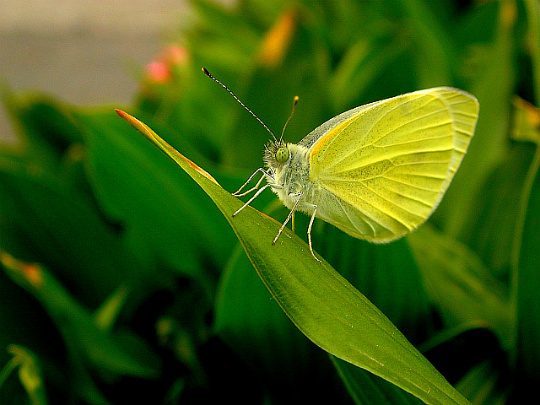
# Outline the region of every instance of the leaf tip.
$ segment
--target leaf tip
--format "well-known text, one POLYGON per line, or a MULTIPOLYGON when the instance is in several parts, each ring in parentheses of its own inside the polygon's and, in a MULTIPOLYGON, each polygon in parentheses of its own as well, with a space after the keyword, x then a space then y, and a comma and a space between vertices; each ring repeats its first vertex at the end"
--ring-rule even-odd
POLYGON ((124 119, 126 118, 128 114, 125 112, 119 109, 115 109, 115 111, 118 115, 124 119))

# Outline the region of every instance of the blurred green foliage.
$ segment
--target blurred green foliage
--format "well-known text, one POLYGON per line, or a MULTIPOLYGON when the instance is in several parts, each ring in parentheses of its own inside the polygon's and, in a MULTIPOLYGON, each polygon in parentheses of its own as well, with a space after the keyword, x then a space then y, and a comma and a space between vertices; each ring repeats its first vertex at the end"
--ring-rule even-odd
MULTIPOLYGON (((473 93, 481 103, 477 130, 460 170, 430 222, 403 240, 379 247, 352 238, 317 220, 313 232, 315 250, 382 311, 464 396, 475 404, 512 404, 534 395, 540 379, 540 205, 539 151, 540 97, 540 4, 535 0, 459 1, 397 0, 292 1, 240 0, 227 6, 195 0, 190 21, 141 76, 141 90, 129 110, 189 158, 210 173, 229 191, 235 191, 260 164, 268 133, 226 93, 199 71, 203 65, 230 88, 277 134, 289 114, 294 95, 301 100, 284 137, 294 143, 324 121, 349 108, 422 88, 447 84, 473 93)), ((249 404, 303 402, 352 404, 418 403, 417 399, 378 377, 328 355, 306 339, 279 308, 242 251, 226 219, 191 178, 130 129, 109 107, 94 109, 73 107, 41 95, 20 96, 4 91, 4 101, 20 134, 18 144, 0 146, 0 402, 7 404, 81 403, 106 404, 150 401, 163 404, 226 401, 249 404)), ((264 193, 252 205, 281 221, 286 214, 270 193, 264 193)), ((302 238, 308 219, 298 216, 296 226, 302 238)))

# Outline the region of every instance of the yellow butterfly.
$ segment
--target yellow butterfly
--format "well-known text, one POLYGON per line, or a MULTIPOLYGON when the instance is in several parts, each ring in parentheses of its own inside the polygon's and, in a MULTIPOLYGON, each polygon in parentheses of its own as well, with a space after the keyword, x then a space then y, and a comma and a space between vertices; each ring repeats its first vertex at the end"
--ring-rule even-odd
POLYGON ((273 242, 277 241, 284 228, 297 210, 309 214, 308 239, 311 254, 318 260, 312 249, 311 232, 314 219, 319 218, 335 226, 354 237, 376 243, 390 242, 408 234, 428 219, 441 200, 461 162, 473 135, 478 115, 479 105, 475 97, 463 91, 448 87, 438 87, 410 93, 358 107, 340 114, 319 126, 297 144, 290 143, 274 138, 265 149, 264 158, 265 168, 258 169, 234 195, 239 196, 258 190, 234 215, 239 213, 267 188, 276 193, 285 206, 291 210, 273 242), (245 192, 241 192, 258 173, 262 174, 256 185, 245 192), (259 187, 265 178, 268 184, 259 187))

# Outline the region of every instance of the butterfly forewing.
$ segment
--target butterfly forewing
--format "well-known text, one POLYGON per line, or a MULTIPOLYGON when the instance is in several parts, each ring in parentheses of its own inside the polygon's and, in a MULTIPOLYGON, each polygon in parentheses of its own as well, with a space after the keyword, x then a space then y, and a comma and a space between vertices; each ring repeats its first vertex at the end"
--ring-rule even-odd
POLYGON ((332 209, 319 208, 321 218, 335 225, 354 236, 377 242, 386 242, 397 238, 409 232, 426 220, 439 203, 462 159, 474 130, 478 111, 478 104, 475 98, 464 92, 449 88, 436 88, 408 94, 377 102, 347 112, 335 118, 327 130, 321 126, 306 137, 304 141, 311 137, 310 180, 319 185, 330 195, 332 209))

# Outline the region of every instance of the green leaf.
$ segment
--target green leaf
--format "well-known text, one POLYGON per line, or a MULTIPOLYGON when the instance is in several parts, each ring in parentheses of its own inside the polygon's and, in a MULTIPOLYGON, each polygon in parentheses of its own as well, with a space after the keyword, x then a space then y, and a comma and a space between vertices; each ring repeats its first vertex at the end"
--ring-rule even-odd
POLYGON ((13 359, 6 350, 9 345, 16 343, 32 353, 38 358, 42 375, 47 384, 47 392, 53 386, 53 390, 59 386, 64 387, 72 382, 72 378, 66 381, 65 376, 59 369, 65 365, 66 355, 66 348, 49 316, 34 297, 24 291, 8 277, 0 260, 0 326, 0 371, 0 403, 25 403, 26 394, 19 383, 15 383, 11 377, 6 382, 4 378, 12 375, 15 365, 13 359), (12 371, 8 370, 9 364, 13 365, 12 371), (61 384, 54 384, 61 380, 61 384))
POLYGON ((538 145, 523 188, 522 199, 516 229, 516 235, 514 255, 514 284, 517 306, 517 348, 516 359, 519 378, 518 383, 526 399, 528 393, 536 390, 540 381, 540 301, 536 298, 540 287, 540 274, 538 270, 540 266, 540 239, 538 231, 540 227, 540 148, 538 145))
MULTIPOLYGON (((422 276, 406 237, 389 244, 377 245, 351 237, 335 227, 320 220, 316 220, 313 227, 312 237, 315 249, 336 269, 340 269, 340 273, 387 316, 414 345, 425 341, 435 328, 432 319, 432 306, 427 294, 422 276)), ((307 229, 309 217, 298 214, 296 221, 297 229, 303 230, 307 229)))
MULTIPOLYGON (((0 95, 9 113, 22 141, 11 153, 16 155, 37 173, 54 173, 61 168, 65 153, 69 146, 80 141, 80 132, 69 112, 65 106, 49 97, 42 95, 33 95, 25 97, 17 97, 9 92, 5 92, 0 95)), ((10 153, 6 149, 3 154, 10 153)), ((2 144, 0 150, 4 149, 2 144)))
POLYGON ((136 358, 125 352, 109 334, 99 328, 88 311, 76 301, 50 273, 39 265, 21 262, 5 252, 0 251, 0 260, 5 267, 6 273, 12 280, 26 289, 38 299, 54 321, 64 337, 65 341, 76 346, 76 350, 83 355, 85 360, 93 365, 107 369, 123 375, 131 375, 148 378, 157 376, 158 370, 153 358, 136 358))
POLYGON ((419 399, 382 379, 372 374, 338 358, 331 356, 331 360, 339 373, 356 404, 391 405, 397 404, 404 405, 417 405, 423 403, 419 399))
POLYGON ((28 349, 18 345, 8 345, 8 350, 13 356, 13 361, 19 366, 19 378, 22 385, 25 389, 32 405, 45 405, 48 403, 43 380, 41 373, 41 369, 37 357, 28 349))
POLYGON ((357 105, 363 99, 367 89, 374 83, 378 82, 381 72, 387 70, 393 64, 397 63, 398 58, 404 54, 410 45, 407 41, 397 41, 387 30, 380 33, 375 33, 368 37, 361 37, 347 49, 340 62, 333 72, 329 88, 333 110, 340 112, 357 105))
POLYGON ((427 88, 436 86, 447 85, 451 84, 450 66, 450 62, 452 55, 450 51, 450 42, 444 33, 444 29, 438 22, 435 17, 429 9, 426 2, 418 0, 401 0, 400 2, 405 11, 405 23, 408 29, 412 31, 416 47, 415 58, 417 62, 416 69, 418 73, 418 84, 420 88, 427 88))
MULTIPOLYGON (((292 400, 340 402, 335 398, 344 391, 340 382, 336 388, 335 373, 326 356, 305 338, 283 313, 254 271, 246 256, 237 252, 224 274, 217 298, 216 319, 216 329, 219 334, 257 374, 268 388, 269 395, 278 402, 292 400)), ((379 307, 412 342, 423 342, 434 328, 429 321, 432 309, 425 293, 420 275, 405 239, 387 245, 377 246, 351 237, 321 221, 317 221, 313 230, 314 245, 319 252, 324 252, 323 256, 340 268, 349 281, 379 307)), ((297 215, 296 226, 302 232, 307 228, 308 216, 297 215)), ((403 397, 403 391, 364 371, 364 376, 398 391, 403 397)), ((286 215, 281 208, 278 216, 286 215)))
POLYGON ((106 330, 110 330, 114 324, 129 294, 129 288, 125 285, 121 285, 107 300, 103 302, 94 315, 95 322, 100 329, 106 330))
POLYGON ((474 253, 463 244, 438 231, 426 224, 408 236, 408 238, 422 273, 426 287, 432 299, 439 309, 447 327, 453 327, 467 323, 480 321, 487 322, 497 333, 505 347, 510 347, 512 340, 513 320, 511 306, 504 288, 494 277, 474 253))
POLYGON ((511 106, 510 102, 516 79, 514 66, 515 52, 513 37, 516 20, 516 2, 505 1, 483 5, 480 21, 472 18, 468 25, 460 27, 460 31, 454 35, 465 38, 462 51, 469 57, 465 62, 472 65, 475 75, 468 80, 467 90, 477 97, 480 107, 478 123, 469 147, 461 165, 434 216, 445 231, 454 237, 460 237, 463 228, 476 219, 478 212, 471 205, 479 187, 486 181, 487 177, 506 155, 507 149, 507 139, 511 106), (487 28, 493 28, 494 34, 488 43, 484 42, 485 33, 491 31, 487 28), (496 8, 495 19, 491 13, 492 9, 491 5, 496 8))
POLYGON ((521 194, 525 178, 534 154, 534 147, 531 143, 519 142, 512 142, 508 156, 495 169, 487 179, 485 183, 477 192, 475 211, 477 215, 474 221, 469 221, 462 229, 460 240, 467 244, 476 253, 495 276, 502 280, 507 280, 510 272, 512 251, 515 238, 515 230, 518 213, 516 209, 521 203, 521 194))
POLYGON ((284 313, 256 273, 240 245, 239 245, 223 275, 216 299, 215 331, 237 354, 264 385, 273 403, 291 403, 295 402, 310 403, 344 403, 348 395, 343 389, 343 384, 337 375, 327 355, 305 337, 284 313))
POLYGON ((0 246, 15 255, 29 261, 37 261, 57 270, 63 280, 76 288, 84 302, 96 305, 125 278, 138 275, 143 270, 134 259, 113 227, 108 224, 90 200, 68 188, 53 178, 29 174, 23 167, 16 165, 7 167, 0 166, 0 214, 2 218, 0 222, 0 246))
POLYGON ((529 53, 532 64, 532 71, 533 75, 532 79, 536 104, 540 106, 540 4, 535 0, 524 0, 523 2, 525 6, 528 32, 526 37, 529 42, 526 47, 526 49, 529 53))
POLYGON ((462 229, 460 240, 477 253, 482 261, 499 280, 506 281, 510 278, 512 257, 516 236, 516 224, 520 211, 515 208, 523 205, 522 196, 524 185, 535 151, 535 143, 540 139, 540 135, 535 129, 536 122, 540 121, 539 109, 516 97, 513 102, 512 121, 509 133, 513 141, 509 143, 509 153, 488 177, 485 183, 476 193, 475 204, 472 208, 476 214, 474 221, 469 221, 462 229))
POLYGON ((105 212, 124 227, 134 245, 133 251, 143 251, 156 262, 155 266, 165 266, 201 280, 205 279, 203 263, 217 265, 224 262, 232 247, 233 239, 225 236, 230 231, 223 219, 203 192, 156 151, 146 147, 143 139, 125 137, 126 128, 114 113, 81 113, 76 116, 85 127, 84 134, 88 150, 87 169, 97 197, 105 212))
POLYGON ((501 370, 497 369, 498 365, 497 362, 488 360, 474 367, 461 379, 456 388, 470 399, 473 404, 478 405, 503 405, 507 404, 509 393, 510 392, 508 375, 501 370))
POLYGON ((259 275, 273 296, 293 323, 313 342, 329 353, 359 367, 363 368, 413 394, 428 404, 469 404, 407 340, 388 319, 347 281, 325 262, 318 263, 311 257, 307 245, 287 229, 272 248, 271 243, 280 226, 276 221, 249 207, 245 209, 234 219, 231 215, 241 206, 241 202, 219 186, 211 176, 173 148, 142 122, 122 111, 116 112, 172 159, 206 191, 230 223, 259 275))
POLYGON ((230 61, 235 60, 233 68, 242 69, 247 63, 260 38, 257 31, 247 18, 239 18, 238 13, 234 12, 220 4, 206 0, 199 0, 192 2, 199 17, 197 29, 190 30, 187 34, 188 40, 191 45, 191 49, 199 61, 211 61, 218 66, 231 67, 230 61), (220 41, 215 41, 217 36, 220 41))

